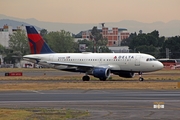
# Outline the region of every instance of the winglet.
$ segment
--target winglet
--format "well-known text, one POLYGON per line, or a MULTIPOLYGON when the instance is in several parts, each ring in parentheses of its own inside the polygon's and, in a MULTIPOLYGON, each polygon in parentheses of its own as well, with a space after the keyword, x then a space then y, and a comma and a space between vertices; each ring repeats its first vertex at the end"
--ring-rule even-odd
POLYGON ((54 53, 47 44, 42 37, 33 26, 26 26, 27 34, 29 42, 29 43, 31 54, 41 54, 50 53, 54 53))

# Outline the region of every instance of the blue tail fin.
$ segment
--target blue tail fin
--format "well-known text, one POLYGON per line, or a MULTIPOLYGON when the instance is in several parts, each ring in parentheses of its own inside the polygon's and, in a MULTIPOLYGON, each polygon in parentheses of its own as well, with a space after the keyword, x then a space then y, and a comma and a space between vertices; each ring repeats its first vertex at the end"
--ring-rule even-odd
POLYGON ((47 44, 41 36, 33 26, 26 26, 27 34, 29 42, 29 43, 31 54, 41 54, 50 53, 54 53, 47 44))

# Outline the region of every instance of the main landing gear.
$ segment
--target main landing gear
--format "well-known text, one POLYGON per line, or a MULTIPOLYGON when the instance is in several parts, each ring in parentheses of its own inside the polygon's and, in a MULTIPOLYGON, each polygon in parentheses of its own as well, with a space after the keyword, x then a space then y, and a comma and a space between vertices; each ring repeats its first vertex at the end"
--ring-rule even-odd
MULTIPOLYGON (((90 79, 91 78, 87 75, 86 75, 82 77, 82 80, 85 81, 89 81, 90 79)), ((107 78, 101 77, 103 78, 99 78, 100 81, 106 81, 107 78)))
POLYGON ((89 81, 90 79, 91 78, 87 75, 86 75, 82 77, 82 80, 85 81, 89 81))
POLYGON ((103 78, 99 78, 100 81, 106 81, 107 78, 101 77, 103 78))
POLYGON ((139 72, 139 81, 143 81, 144 79, 142 76, 142 72, 139 72))

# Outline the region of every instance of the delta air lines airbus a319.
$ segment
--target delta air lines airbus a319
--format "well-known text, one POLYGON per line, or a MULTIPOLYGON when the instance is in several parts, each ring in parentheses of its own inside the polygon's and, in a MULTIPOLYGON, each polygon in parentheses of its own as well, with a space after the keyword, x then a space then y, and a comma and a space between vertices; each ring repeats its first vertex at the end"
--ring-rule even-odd
POLYGON ((27 34, 28 37, 31 53, 32 54, 23 56, 23 59, 33 62, 40 65, 46 66, 57 69, 65 71, 76 72, 82 72, 86 74, 82 77, 83 82, 84 81, 89 81, 90 79, 91 78, 87 75, 91 75, 103 81, 110 77, 111 73, 115 75, 119 75, 121 77, 130 78, 134 77, 135 73, 139 73, 139 81, 143 81, 142 73, 145 72, 150 72, 160 70, 163 68, 163 64, 157 60, 152 56, 147 54, 137 53, 91 53, 87 52, 83 53, 54 53, 45 42, 41 36, 36 30, 33 26, 26 26, 27 34))

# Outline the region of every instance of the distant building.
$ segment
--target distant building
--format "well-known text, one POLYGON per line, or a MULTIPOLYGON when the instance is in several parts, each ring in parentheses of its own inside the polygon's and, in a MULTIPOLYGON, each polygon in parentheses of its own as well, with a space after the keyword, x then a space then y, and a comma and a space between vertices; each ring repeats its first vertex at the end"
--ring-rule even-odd
POLYGON ((75 39, 75 43, 76 42, 79 40, 84 40, 84 38, 82 38, 82 35, 83 31, 79 32, 79 33, 75 35, 76 34, 72 34, 72 35, 75 39))
POLYGON ((129 53, 129 47, 127 46, 118 46, 116 47, 108 47, 112 52, 117 53, 129 53))
MULTIPOLYGON (((127 30, 128 29, 114 27, 114 28, 111 29, 107 27, 103 27, 99 29, 98 29, 101 33, 103 36, 104 37, 108 39, 108 43, 107 46, 121 46, 121 41, 129 37, 130 34, 129 33, 127 30)), ((91 40, 90 38, 91 32, 91 30, 86 30, 88 31, 84 31, 80 32, 82 33, 82 39, 86 39, 91 40)))
POLYGON ((10 35, 11 35, 18 30, 25 30, 25 27, 24 26, 20 26, 15 29, 14 30, 11 26, 5 25, 4 24, 3 28, 0 28, 0 44, 3 46, 8 48, 9 46, 10 35))

